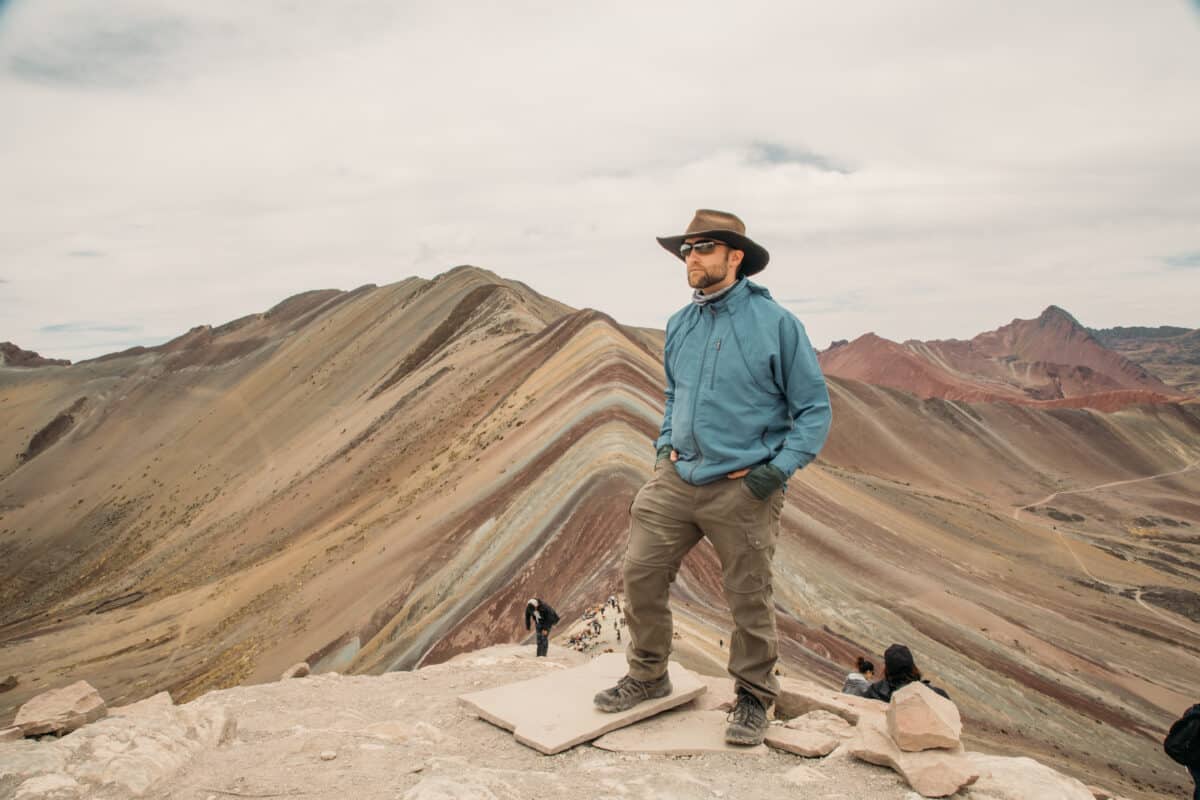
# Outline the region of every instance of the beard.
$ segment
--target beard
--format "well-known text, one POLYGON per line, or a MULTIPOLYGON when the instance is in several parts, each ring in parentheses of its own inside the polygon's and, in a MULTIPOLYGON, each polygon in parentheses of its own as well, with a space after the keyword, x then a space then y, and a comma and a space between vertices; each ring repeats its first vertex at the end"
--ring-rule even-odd
POLYGON ((710 268, 706 268, 701 275, 694 283, 689 272, 689 284, 692 288, 701 290, 702 291, 725 280, 728 274, 728 254, 723 263, 710 268))

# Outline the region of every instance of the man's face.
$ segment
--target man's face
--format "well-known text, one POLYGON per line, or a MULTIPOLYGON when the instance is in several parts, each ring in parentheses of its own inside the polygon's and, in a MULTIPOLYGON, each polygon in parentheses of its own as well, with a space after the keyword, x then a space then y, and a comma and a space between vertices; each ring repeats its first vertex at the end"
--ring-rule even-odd
MULTIPOLYGON (((736 277, 736 268, 742 258, 742 251, 732 249, 727 245, 718 242, 714 250, 704 254, 694 247, 685 258, 685 262, 689 285, 695 289, 706 290, 712 287, 732 284, 736 277)), ((714 241, 705 237, 689 237, 684 241, 689 244, 695 244, 699 242, 714 241)))

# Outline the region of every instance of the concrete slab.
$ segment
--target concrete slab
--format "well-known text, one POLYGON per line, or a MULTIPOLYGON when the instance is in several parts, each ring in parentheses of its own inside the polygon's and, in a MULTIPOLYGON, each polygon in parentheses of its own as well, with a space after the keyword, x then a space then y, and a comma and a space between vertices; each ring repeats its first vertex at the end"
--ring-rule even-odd
POLYGON ((692 709, 690 703, 688 708, 665 712, 649 719, 607 734, 594 741, 593 746, 610 751, 670 755, 692 755, 721 752, 764 755, 768 752, 765 745, 748 747, 727 744, 723 738, 727 722, 727 712, 710 709, 692 709))
POLYGON ((674 663, 668 667, 674 693, 667 697, 644 702, 625 712, 610 714, 595 710, 592 701, 595 694, 615 684, 628 671, 624 654, 613 653, 600 656, 583 666, 554 672, 534 679, 460 696, 459 701, 481 718, 514 733, 517 741, 545 754, 557 753, 688 702, 706 691, 704 683, 693 673, 674 663))

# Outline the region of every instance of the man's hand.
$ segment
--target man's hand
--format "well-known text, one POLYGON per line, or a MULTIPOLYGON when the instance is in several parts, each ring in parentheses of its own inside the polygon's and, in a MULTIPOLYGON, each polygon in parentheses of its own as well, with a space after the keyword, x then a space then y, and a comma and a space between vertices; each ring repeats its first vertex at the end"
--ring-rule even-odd
POLYGON ((760 500, 766 500, 772 493, 780 488, 786 483, 787 477, 782 471, 770 464, 762 464, 748 471, 744 471, 746 484, 755 497, 760 500))
POLYGON ((737 479, 741 478, 745 476, 750 472, 750 468, 745 468, 727 474, 727 479, 737 479))
POLYGON ((671 462, 676 462, 678 459, 678 453, 668 445, 664 444, 657 450, 655 466, 665 458, 669 458, 671 462))

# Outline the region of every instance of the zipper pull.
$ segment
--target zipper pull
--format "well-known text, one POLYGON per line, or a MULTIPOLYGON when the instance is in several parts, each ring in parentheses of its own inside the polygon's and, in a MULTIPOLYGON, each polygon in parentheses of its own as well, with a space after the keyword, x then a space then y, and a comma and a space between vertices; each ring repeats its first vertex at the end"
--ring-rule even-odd
POLYGON ((718 352, 721 348, 721 339, 718 338, 716 341, 716 346, 715 348, 718 352))

